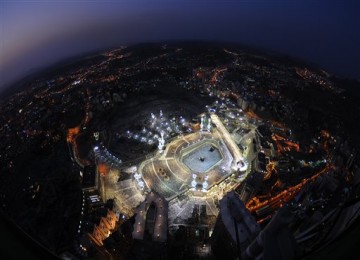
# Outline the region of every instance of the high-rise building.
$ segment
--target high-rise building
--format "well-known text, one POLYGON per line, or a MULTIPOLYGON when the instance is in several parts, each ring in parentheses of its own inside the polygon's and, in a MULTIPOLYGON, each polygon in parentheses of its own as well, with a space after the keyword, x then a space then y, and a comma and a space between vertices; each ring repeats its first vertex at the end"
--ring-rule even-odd
POLYGON ((241 252, 241 259, 247 260, 248 259, 258 259, 260 258, 265 260, 278 259, 298 259, 298 251, 297 244, 295 240, 293 235, 288 226, 294 219, 293 213, 289 210, 287 206, 283 206, 285 207, 280 208, 270 222, 258 235, 251 243, 246 249, 241 252))
POLYGON ((217 259, 236 259, 240 256, 242 251, 247 247, 260 231, 260 228, 254 218, 246 208, 244 204, 240 199, 238 194, 233 191, 231 191, 224 196, 220 201, 220 211, 211 238, 211 244, 213 253, 217 259))
POLYGON ((255 171, 247 177, 243 183, 241 184, 240 199, 245 203, 246 203, 254 196, 263 180, 264 174, 257 171, 255 171))

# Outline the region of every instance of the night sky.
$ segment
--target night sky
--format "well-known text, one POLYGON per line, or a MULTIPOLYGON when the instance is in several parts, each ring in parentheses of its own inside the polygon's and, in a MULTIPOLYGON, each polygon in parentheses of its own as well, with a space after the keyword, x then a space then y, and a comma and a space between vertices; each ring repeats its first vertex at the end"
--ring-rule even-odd
POLYGON ((274 51, 316 64, 331 72, 344 77, 360 79, 360 1, 356 0, 197 0, 115 0, 111 1, 101 0, 94 1, 84 0, 22 0, 0 0, 0 90, 27 74, 69 57, 94 50, 142 42, 170 40, 207 40, 235 42, 274 51))

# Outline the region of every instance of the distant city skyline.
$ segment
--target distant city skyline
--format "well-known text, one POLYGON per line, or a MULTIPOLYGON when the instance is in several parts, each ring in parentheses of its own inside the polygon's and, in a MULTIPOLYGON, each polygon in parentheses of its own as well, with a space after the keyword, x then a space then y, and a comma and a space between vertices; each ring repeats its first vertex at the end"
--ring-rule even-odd
POLYGON ((0 91, 13 82, 30 73, 75 55, 106 48, 145 42, 156 42, 170 40, 198 40, 234 42, 277 52, 315 64, 339 76, 360 79, 360 36, 358 32, 360 21, 358 14, 360 7, 359 1, 321 0, 289 1, 277 0, 233 1, 205 0, 189 1, 139 0, 129 1, 10 1, 6 0, 0 3, 0 91))

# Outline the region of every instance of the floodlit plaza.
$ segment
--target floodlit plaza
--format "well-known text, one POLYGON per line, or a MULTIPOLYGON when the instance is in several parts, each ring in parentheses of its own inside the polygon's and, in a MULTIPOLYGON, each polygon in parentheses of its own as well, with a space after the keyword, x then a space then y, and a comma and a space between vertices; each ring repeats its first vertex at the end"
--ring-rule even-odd
POLYGON ((206 143, 202 145, 191 151, 187 154, 183 156, 182 161, 191 171, 203 173, 208 171, 216 165, 221 162, 222 158, 222 156, 218 149, 216 148, 212 145, 208 143, 206 143))
POLYGON ((230 174, 231 170, 231 165, 233 158, 231 154, 224 143, 219 140, 211 133, 204 133, 198 132, 184 136, 180 136, 168 144, 165 150, 157 154, 153 157, 140 164, 138 171, 142 176, 148 188, 162 194, 168 201, 192 188, 203 187, 206 180, 209 188, 213 185, 218 183, 230 174))

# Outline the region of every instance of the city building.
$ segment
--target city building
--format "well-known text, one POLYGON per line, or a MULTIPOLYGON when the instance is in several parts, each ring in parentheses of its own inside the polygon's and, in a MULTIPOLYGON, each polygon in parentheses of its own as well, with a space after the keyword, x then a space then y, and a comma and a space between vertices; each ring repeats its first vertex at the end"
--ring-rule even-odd
POLYGON ((231 191, 224 196, 220 201, 220 211, 211 238, 211 244, 213 253, 217 259, 235 259, 240 258, 241 254, 256 236, 260 232, 260 228, 251 214, 245 207, 244 203, 240 199, 237 193, 231 191))
POLYGON ((117 226, 118 219, 113 211, 108 209, 106 214, 105 216, 101 216, 100 219, 99 224, 95 224, 92 233, 89 233, 89 236, 92 241, 98 246, 103 246, 103 242, 116 228, 116 224, 117 226))
POLYGON ((297 259, 298 253, 298 249, 297 244, 291 231, 289 228, 289 224, 294 220, 294 216, 290 210, 285 206, 278 210, 278 211, 267 226, 262 230, 246 249, 241 252, 241 259, 245 260, 250 259, 258 259, 260 258, 265 260, 280 259, 297 259))
POLYGON ((259 187, 263 180, 264 176, 264 174, 257 171, 255 171, 247 177, 243 183, 241 183, 240 188, 240 199, 245 203, 246 203, 255 195, 258 190, 259 187))

